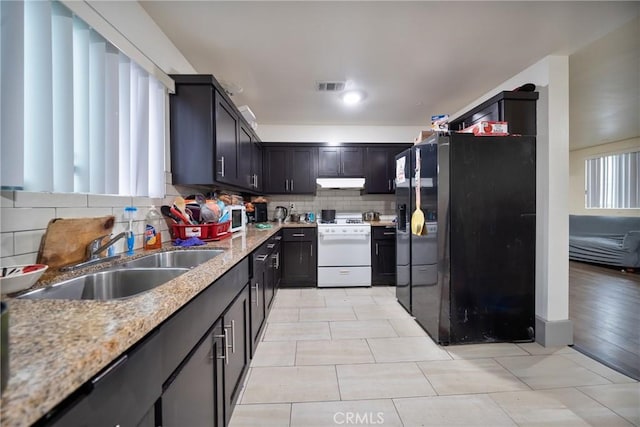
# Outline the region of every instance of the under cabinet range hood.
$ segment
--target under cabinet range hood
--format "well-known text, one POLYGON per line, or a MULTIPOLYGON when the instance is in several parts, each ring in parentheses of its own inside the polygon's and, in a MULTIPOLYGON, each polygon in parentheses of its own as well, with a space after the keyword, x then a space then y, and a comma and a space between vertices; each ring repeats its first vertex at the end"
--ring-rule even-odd
POLYGON ((363 189, 365 182, 365 178, 317 178, 316 181, 317 185, 322 188, 333 189, 363 189))

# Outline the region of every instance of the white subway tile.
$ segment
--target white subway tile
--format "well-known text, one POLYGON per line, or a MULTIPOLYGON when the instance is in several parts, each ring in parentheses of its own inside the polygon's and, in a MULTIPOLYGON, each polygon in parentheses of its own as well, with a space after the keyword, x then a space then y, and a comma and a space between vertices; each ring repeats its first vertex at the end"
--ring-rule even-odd
POLYGON ((134 197, 133 196, 131 205, 136 207, 147 206, 147 207, 152 205, 153 203, 153 199, 149 197, 134 197))
POLYGON ((0 258, 0 265, 4 266, 32 264, 36 263, 37 253, 32 253, 7 257, 0 258))
POLYGON ((16 191, 15 196, 15 207, 19 208, 24 207, 50 207, 54 208, 59 207, 87 207, 87 194, 73 193, 32 192, 22 191, 16 191))
POLYGON ((14 249, 14 236, 13 238, 14 233, 0 233, 0 257, 12 256, 15 254, 14 249))
POLYGON ((45 229, 40 230, 26 231, 18 232, 14 233, 14 255, 21 255, 39 251, 39 250, 43 235, 45 234, 45 229))
POLYGON ((130 206, 132 203, 132 197, 128 196, 108 195, 88 195, 88 207, 92 208, 99 207, 110 207, 114 208, 119 207, 130 206))
POLYGON ((57 217, 62 218, 76 218, 99 217, 113 214, 113 208, 70 208, 62 207, 55 209, 57 217))
POLYGON ((50 220, 56 217, 56 209, 52 208, 1 208, 1 219, 0 223, 2 232, 7 232, 31 230, 45 229, 50 220))
POLYGON ((0 207, 7 208, 14 207, 15 192, 13 191, 1 191, 0 194, 1 199, 0 200, 0 207))

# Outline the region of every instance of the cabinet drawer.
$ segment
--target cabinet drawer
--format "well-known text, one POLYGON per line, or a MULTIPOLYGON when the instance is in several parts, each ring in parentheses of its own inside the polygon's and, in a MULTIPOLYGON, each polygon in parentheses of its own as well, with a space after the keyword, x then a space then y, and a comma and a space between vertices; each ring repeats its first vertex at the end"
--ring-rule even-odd
POLYGON ((283 234, 282 239, 284 241, 311 241, 315 240, 316 236, 316 231, 314 228, 306 227, 299 228, 288 228, 282 230, 283 234))
POLYGON ((395 239, 396 232, 395 227, 391 226, 386 226, 384 227, 378 226, 372 227, 373 233, 373 240, 395 239))

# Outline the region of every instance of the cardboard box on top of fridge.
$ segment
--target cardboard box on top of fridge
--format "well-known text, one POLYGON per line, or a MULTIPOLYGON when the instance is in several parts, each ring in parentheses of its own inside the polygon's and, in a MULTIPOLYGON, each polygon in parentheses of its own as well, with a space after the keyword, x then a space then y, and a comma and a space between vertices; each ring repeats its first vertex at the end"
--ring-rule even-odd
POLYGON ((424 130, 419 133, 419 134, 414 140, 414 144, 417 144, 422 142, 429 138, 434 132, 430 130, 424 130))
POLYGON ((449 114, 443 114, 431 116, 431 128, 430 128, 432 132, 448 132, 449 128, 449 114))
POLYGON ((477 136, 508 136, 508 123, 504 121, 482 121, 474 125, 468 127, 460 131, 460 133, 472 133, 477 136))

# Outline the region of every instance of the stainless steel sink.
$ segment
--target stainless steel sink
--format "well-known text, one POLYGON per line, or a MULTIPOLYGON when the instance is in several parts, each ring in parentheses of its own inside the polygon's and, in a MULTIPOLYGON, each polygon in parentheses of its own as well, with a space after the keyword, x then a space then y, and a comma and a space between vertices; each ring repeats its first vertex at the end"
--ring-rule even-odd
POLYGON ((223 250, 215 249, 197 249, 195 250, 181 250, 155 253, 126 262, 117 266, 117 268, 171 268, 193 268, 223 253, 223 250))
POLYGON ((35 290, 19 297, 29 299, 109 300, 126 298, 150 290, 179 276, 189 270, 185 268, 164 268, 160 269, 150 268, 127 268, 101 271, 81 276, 58 283, 48 287, 35 290))

